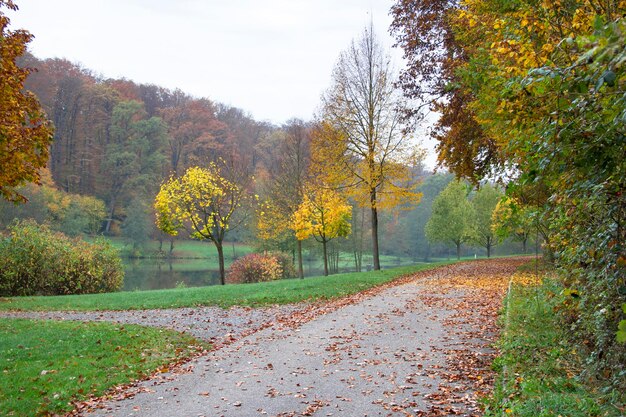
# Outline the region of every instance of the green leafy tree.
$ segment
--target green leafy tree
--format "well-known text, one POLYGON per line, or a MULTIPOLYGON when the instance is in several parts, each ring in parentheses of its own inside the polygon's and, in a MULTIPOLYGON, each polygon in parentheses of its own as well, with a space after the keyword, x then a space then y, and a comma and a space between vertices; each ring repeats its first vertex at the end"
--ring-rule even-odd
POLYGON ((487 257, 490 257, 492 249, 497 243, 497 238, 493 228, 493 214, 498 202, 503 198, 503 193, 493 185, 486 183, 480 187, 474 196, 471 202, 474 209, 475 217, 475 227, 474 242, 487 250, 487 257))
POLYGON ((245 190, 242 186, 228 180, 222 176, 217 164, 212 163, 206 168, 194 167, 190 168, 180 177, 172 177, 162 185, 155 199, 156 221, 160 230, 171 235, 176 236, 182 228, 186 230, 192 238, 213 242, 218 252, 219 268, 221 284, 225 285, 225 272, 223 243, 226 232, 234 226, 241 224, 241 219, 233 224, 235 211, 241 207, 243 201, 249 198, 245 190))
POLYGON ((106 216, 106 208, 103 201, 94 197, 84 195, 70 194, 69 204, 64 214, 63 219, 59 227, 61 231, 71 236, 76 236, 80 234, 96 235, 101 229, 106 216))
POLYGON ((149 208, 142 198, 134 198, 131 202, 127 210, 128 212, 122 226, 122 234, 132 245, 132 251, 133 255, 140 255, 143 249, 148 241, 153 230, 153 222, 151 221, 149 208))
POLYGON ((109 233, 113 220, 122 220, 118 214, 119 207, 128 205, 133 196, 140 195, 151 195, 156 191, 159 181, 163 176, 167 162, 163 151, 166 141, 166 126, 159 117, 148 118, 141 102, 133 101, 125 101, 115 106, 111 121, 110 131, 111 141, 107 146, 102 168, 102 174, 107 185, 106 196, 108 215, 105 231, 109 233))
POLYGON ((49 154, 48 147, 52 140, 53 130, 36 97, 31 93, 24 90, 24 82, 32 69, 20 68, 15 60, 26 52, 26 46, 32 38, 31 34, 24 30, 10 31, 8 27, 10 22, 2 9, 17 10, 16 4, 10 0, 0 0, 0 168, 0 195, 9 201, 25 202, 24 196, 18 192, 16 187, 29 182, 39 183, 39 169, 45 167, 49 154))
POLYGON ((450 182, 446 188, 438 195, 433 202, 431 216, 426 225, 425 230, 428 241, 432 243, 439 242, 456 245, 457 259, 460 259, 461 253, 461 245, 472 240, 475 235, 475 211, 473 206, 468 200, 468 186, 463 182, 458 180, 450 182))

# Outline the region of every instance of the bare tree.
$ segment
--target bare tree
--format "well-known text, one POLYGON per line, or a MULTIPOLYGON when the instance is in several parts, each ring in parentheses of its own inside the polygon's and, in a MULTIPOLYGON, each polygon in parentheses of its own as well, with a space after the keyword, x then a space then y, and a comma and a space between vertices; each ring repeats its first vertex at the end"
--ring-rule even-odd
POLYGON ((414 192, 414 186, 411 182, 409 168, 421 160, 421 155, 416 146, 411 146, 407 138, 407 126, 403 124, 402 110, 404 106, 403 96, 395 87, 395 76, 389 58, 375 35, 371 24, 358 40, 352 42, 349 48, 342 53, 332 75, 332 85, 323 97, 322 119, 338 133, 326 135, 327 139, 323 145, 332 152, 335 166, 325 170, 331 175, 343 175, 343 186, 356 190, 356 199, 362 206, 371 208, 372 249, 374 269, 380 269, 378 237, 378 209, 419 201, 419 194, 414 192))

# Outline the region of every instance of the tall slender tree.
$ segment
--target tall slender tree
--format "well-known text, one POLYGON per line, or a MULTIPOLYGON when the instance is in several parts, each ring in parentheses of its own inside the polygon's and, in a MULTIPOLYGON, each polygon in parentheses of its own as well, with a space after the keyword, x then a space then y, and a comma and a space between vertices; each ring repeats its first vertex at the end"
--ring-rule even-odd
POLYGON ((371 24, 358 40, 353 41, 348 49, 342 52, 332 75, 332 85, 323 97, 322 117, 325 123, 320 131, 321 147, 334 150, 333 165, 326 169, 326 175, 346 174, 342 186, 353 189, 358 202, 371 210, 372 249, 374 269, 380 269, 378 234, 378 211, 386 205, 392 206, 418 200, 419 196, 408 181, 410 177, 409 167, 418 162, 419 154, 416 148, 409 145, 407 134, 408 126, 404 124, 401 110, 404 106, 403 98, 394 85, 396 78, 389 59, 374 33, 371 24))

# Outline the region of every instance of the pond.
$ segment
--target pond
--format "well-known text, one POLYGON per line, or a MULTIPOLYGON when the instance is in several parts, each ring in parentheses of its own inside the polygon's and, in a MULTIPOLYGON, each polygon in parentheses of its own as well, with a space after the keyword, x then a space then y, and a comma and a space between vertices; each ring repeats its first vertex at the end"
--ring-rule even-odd
POLYGON ((220 284, 219 275, 219 270, 210 269, 211 264, 208 260, 196 259, 124 259, 125 276, 123 289, 127 291, 161 289, 174 288, 178 286, 194 287, 220 284))
MULTIPOLYGON (((174 288, 178 286, 193 287, 216 285, 220 285, 219 270, 215 269, 218 260, 210 258, 141 259, 123 259, 125 272, 124 285, 123 290, 127 291, 142 290, 165 289, 174 288)), ((323 267, 320 260, 307 259, 304 263, 304 277, 323 275, 323 267)), ((351 272, 355 270, 351 262, 347 261, 340 264, 339 272, 351 272)), ((384 263, 383 268, 398 266, 402 264, 401 262, 388 260, 384 263)), ((226 264, 227 272, 232 259, 226 258, 226 264)), ((364 265, 363 270, 368 270, 367 265, 364 265)))

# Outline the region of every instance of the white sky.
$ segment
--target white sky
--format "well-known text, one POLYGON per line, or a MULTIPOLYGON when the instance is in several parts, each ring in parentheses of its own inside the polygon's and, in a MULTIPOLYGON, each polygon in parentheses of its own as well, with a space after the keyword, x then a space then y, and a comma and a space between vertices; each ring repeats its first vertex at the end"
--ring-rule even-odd
MULTIPOLYGON (((105 77, 130 79, 140 83, 150 83, 173 89, 177 88, 196 97, 203 97, 244 109, 256 119, 280 124, 293 117, 310 120, 320 104, 320 95, 330 84, 331 73, 341 51, 347 48, 351 40, 358 37, 372 18, 379 38, 389 49, 397 68, 401 67, 401 51, 390 47, 395 42, 387 32, 391 21, 389 12, 394 0, 53 0, 16 0, 20 11, 7 13, 11 20, 11 29, 25 28, 36 36, 30 45, 31 52, 39 58, 61 57, 77 63, 105 77)), ((433 166, 431 154, 427 164, 433 166)))

